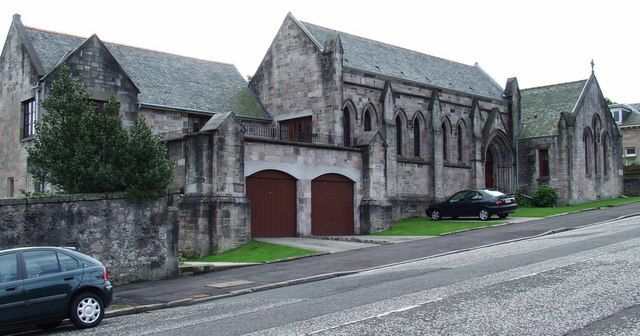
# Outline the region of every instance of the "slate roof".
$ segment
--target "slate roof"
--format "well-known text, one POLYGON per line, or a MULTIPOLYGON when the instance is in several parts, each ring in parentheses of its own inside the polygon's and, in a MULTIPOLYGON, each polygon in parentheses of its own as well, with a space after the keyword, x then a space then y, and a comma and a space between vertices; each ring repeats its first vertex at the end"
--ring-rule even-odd
MULTIPOLYGON (((269 118, 249 89, 247 83, 234 65, 209 61, 112 43, 104 43, 141 92, 138 97, 141 104, 169 107, 200 112, 218 113, 231 111, 241 116, 264 118, 269 118)), ((37 54, 47 74, 69 53, 85 42, 85 38, 25 27, 37 54)))
POLYGON ((623 120, 620 126, 640 125, 640 103, 635 104, 614 104, 610 105, 610 108, 622 108, 623 112, 623 120))
POLYGON ((360 70, 411 81, 431 86, 449 89, 477 96, 502 100, 503 89, 477 65, 471 66, 380 42, 333 30, 308 23, 300 22, 317 41, 323 47, 326 41, 337 34, 340 36, 344 52, 344 66, 360 70))
POLYGON ((588 80, 582 80, 578 81, 526 89, 521 90, 521 109, 522 123, 525 125, 521 133, 520 138, 525 138, 558 135, 557 125, 562 112, 571 114, 588 80))

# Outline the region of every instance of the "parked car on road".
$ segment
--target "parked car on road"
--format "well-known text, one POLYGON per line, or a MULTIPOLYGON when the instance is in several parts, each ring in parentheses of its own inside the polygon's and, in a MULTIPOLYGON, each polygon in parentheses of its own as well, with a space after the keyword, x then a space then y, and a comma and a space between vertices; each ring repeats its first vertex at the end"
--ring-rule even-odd
POLYGON ((500 218, 506 218, 510 212, 514 212, 517 208, 515 197, 495 190, 481 189, 483 190, 465 190, 457 192, 446 200, 442 202, 431 205, 426 211, 427 216, 434 220, 438 220, 444 217, 448 217, 455 218, 472 216, 484 221, 490 219, 492 215, 496 215, 500 218))
POLYGON ((89 328, 97 326, 103 318, 105 310, 113 299, 113 288, 109 280, 109 275, 104 265, 96 259, 67 248, 51 247, 27 247, 0 251, 0 330, 8 330, 29 325, 33 325, 46 330, 56 328, 67 317, 78 328, 89 328))

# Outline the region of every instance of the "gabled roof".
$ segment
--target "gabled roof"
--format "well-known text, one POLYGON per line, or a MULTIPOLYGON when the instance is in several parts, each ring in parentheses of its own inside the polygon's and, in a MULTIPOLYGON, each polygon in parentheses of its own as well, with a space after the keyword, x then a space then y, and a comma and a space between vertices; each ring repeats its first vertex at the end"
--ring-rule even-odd
POLYGON ((558 134, 558 129, 557 127, 561 113, 572 113, 588 80, 581 80, 579 81, 571 82, 538 87, 521 90, 521 119, 524 126, 520 137, 525 138, 545 136, 550 136, 558 134))
POLYGON ((631 112, 623 121, 621 125, 624 126, 632 125, 636 125, 640 124, 640 103, 635 103, 637 104, 628 104, 629 108, 630 106, 631 112))
POLYGON ((640 103, 635 104, 613 104, 608 106, 612 109, 617 108, 621 108, 623 113, 623 121, 618 125, 623 126, 640 125, 640 103))
POLYGON ((403 48, 330 29, 296 20, 321 49, 332 36, 339 35, 344 52, 342 64, 346 67, 414 82, 434 87, 453 90, 477 96, 503 100, 503 89, 476 64, 472 66, 440 58, 403 48))
MULTIPOLYGON (((111 43, 104 43, 113 56, 139 89, 139 102, 144 105, 208 113, 233 112, 241 116, 263 118, 269 118, 249 89, 246 81, 233 65, 203 60, 161 52, 111 43)), ((29 37, 46 73, 51 71, 72 51, 81 45, 87 39, 79 37, 32 28, 25 27, 29 37)))

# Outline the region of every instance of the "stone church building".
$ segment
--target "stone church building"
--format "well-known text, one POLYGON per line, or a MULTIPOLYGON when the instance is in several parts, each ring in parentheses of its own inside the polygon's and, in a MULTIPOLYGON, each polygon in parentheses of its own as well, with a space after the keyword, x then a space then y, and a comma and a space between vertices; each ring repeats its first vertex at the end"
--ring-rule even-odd
POLYGON ((587 80, 578 81, 521 90, 522 118, 519 152, 520 162, 519 174, 522 188, 529 193, 540 186, 551 186, 557 191, 560 204, 573 204, 598 199, 618 197, 622 195, 622 137, 610 112, 594 73, 587 80))
POLYGON ((98 109, 108 96, 115 95, 121 105, 120 114, 126 127, 139 115, 166 141, 170 158, 177 164, 171 192, 181 195, 179 205, 186 217, 180 231, 182 251, 224 250, 252 236, 338 235, 366 233, 387 228, 392 220, 423 215, 427 205, 465 188, 492 188, 514 193, 519 183, 529 189, 546 182, 558 189, 566 203, 615 195, 619 136, 602 113, 608 110, 599 103, 602 95, 594 76, 582 84, 574 109, 556 108, 557 124, 544 134, 535 133, 532 125, 547 118, 530 117, 529 101, 535 91, 520 90, 516 78, 509 79, 504 89, 477 65, 470 66, 303 22, 288 14, 248 85, 234 66, 100 41, 96 35, 83 38, 23 26, 20 17, 15 15, 0 58, 0 122, 4 130, 0 154, 0 197, 15 197, 19 189, 32 190, 41 188, 43 181, 33 181, 26 173, 26 150, 34 135, 33 126, 42 112, 39 103, 45 98, 61 64, 67 64, 75 74, 83 75, 98 109), (536 179, 535 167, 544 147, 551 162, 547 180, 536 179), (589 154, 584 157, 593 167, 585 180, 578 177, 583 144, 589 154), (590 142, 581 142, 585 117, 589 119, 590 142), (517 181, 516 167, 520 161, 521 181, 517 181), (523 149, 517 156, 518 132, 523 149))

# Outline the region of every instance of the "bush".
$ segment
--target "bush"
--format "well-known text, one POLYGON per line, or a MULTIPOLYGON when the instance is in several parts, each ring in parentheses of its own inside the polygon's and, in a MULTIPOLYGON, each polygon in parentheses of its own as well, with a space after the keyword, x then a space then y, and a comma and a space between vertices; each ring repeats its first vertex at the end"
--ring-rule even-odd
POLYGON ((533 207, 533 197, 526 195, 522 189, 518 189, 515 195, 516 201, 518 205, 518 207, 533 207))
POLYGON ((555 207, 557 200, 557 193, 553 188, 544 186, 539 188, 534 192, 533 201, 534 206, 539 207, 555 207))

